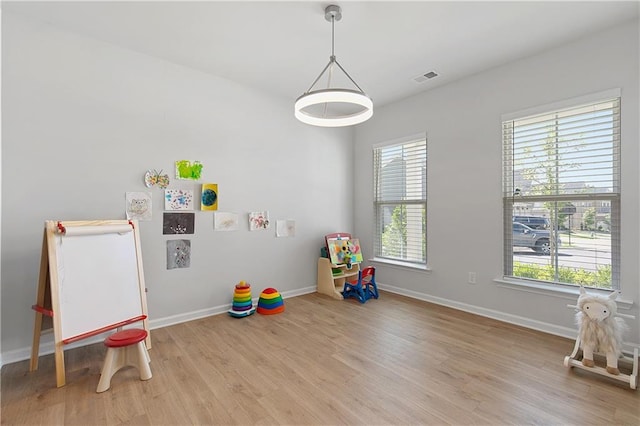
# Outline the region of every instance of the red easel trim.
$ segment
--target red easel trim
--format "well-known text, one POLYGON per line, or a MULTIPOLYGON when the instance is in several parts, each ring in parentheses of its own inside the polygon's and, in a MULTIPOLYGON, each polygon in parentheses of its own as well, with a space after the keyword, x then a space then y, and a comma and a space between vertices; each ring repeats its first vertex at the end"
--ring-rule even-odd
POLYGON ((62 340, 62 344, 67 344, 103 333, 107 331, 146 319, 147 317, 146 315, 142 315, 128 320, 123 321, 107 326, 101 328, 93 331, 88 332, 62 340))
POLYGON ((43 307, 36 305, 32 305, 32 309, 47 316, 52 317, 54 316, 54 314, 53 310, 47 309, 43 307))

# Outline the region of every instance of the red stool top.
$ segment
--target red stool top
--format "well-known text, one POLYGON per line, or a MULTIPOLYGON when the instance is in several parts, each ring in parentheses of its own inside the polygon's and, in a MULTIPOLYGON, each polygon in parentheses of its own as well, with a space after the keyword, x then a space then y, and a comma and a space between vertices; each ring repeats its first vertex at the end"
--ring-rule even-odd
POLYGON ((142 329, 127 329, 117 332, 107 337, 104 342, 105 346, 110 347, 122 347, 132 345, 145 340, 148 334, 146 330, 142 329))

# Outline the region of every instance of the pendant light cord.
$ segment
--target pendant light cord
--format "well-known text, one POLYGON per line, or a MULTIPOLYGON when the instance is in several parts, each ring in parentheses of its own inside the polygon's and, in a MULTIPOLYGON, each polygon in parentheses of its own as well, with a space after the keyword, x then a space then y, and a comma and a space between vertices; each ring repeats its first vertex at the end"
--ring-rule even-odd
POLYGON ((334 48, 335 42, 334 28, 335 20, 335 16, 332 15, 331 24, 332 22, 332 44, 331 57, 334 58, 335 58, 334 48))
MULTIPOLYGON (((332 65, 335 61, 335 55, 334 51, 335 41, 334 28, 335 20, 335 16, 331 15, 332 33, 332 38, 331 53, 330 64, 332 65)), ((329 73, 327 81, 327 89, 330 89, 333 72, 333 66, 329 66, 329 73)), ((329 103, 325 101, 323 109, 322 117, 326 118, 328 110, 329 103)))
POLYGON ((351 82, 363 95, 365 93, 348 73, 339 63, 336 59, 335 54, 335 17, 333 14, 331 17, 332 31, 332 37, 331 56, 329 62, 318 76, 313 82, 309 88, 305 93, 306 94, 310 93, 315 85, 329 68, 330 73, 328 87, 329 89, 330 87, 331 76, 333 69, 332 63, 333 65, 335 63, 351 82))

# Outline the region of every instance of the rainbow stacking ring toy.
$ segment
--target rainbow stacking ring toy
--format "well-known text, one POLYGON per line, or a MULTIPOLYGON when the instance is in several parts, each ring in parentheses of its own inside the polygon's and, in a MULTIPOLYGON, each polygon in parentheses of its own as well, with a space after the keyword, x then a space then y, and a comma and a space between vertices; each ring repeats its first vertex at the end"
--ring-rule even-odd
POLYGON ((250 284, 242 281, 235 286, 233 298, 232 307, 228 312, 232 317, 245 317, 254 313, 256 309, 252 306, 251 289, 250 284))
POLYGON ((284 312, 285 308, 283 300, 281 295, 276 289, 272 288, 265 288, 260 295, 258 303, 257 311, 259 314, 268 315, 276 314, 284 312))

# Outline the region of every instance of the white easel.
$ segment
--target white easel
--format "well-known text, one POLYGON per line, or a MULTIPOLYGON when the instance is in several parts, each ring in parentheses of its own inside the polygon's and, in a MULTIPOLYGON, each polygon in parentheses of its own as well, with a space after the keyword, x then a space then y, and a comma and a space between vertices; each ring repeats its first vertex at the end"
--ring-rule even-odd
MULTIPOLYGON (((582 356, 578 357, 578 353, 580 348, 580 337, 578 336, 572 353, 564 358, 564 366, 570 368, 575 367, 617 380, 626 383, 628 383, 631 389, 637 389, 638 381, 638 359, 639 353, 637 347, 634 347, 634 351, 633 358, 624 355, 619 361, 628 362, 632 363, 632 373, 615 375, 610 373, 604 368, 599 366, 587 367, 582 364, 582 356)), ((615 315, 627 319, 635 319, 635 316, 618 313, 615 315)), ((576 305, 567 305, 568 308, 577 309, 576 305)))
POLYGON ((65 385, 64 345, 131 324, 140 322, 147 332, 146 347, 150 350, 151 344, 147 316, 146 294, 139 231, 137 221, 117 220, 97 220, 93 221, 45 221, 36 304, 31 307, 36 311, 30 371, 35 371, 38 367, 40 339, 42 333, 53 329, 55 348, 56 381, 58 388, 65 385))

